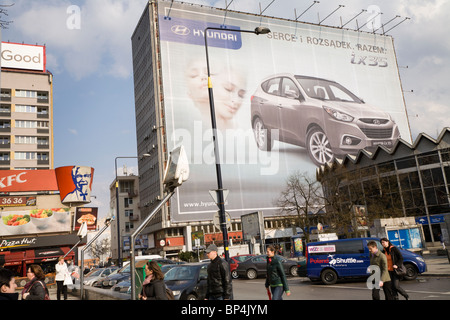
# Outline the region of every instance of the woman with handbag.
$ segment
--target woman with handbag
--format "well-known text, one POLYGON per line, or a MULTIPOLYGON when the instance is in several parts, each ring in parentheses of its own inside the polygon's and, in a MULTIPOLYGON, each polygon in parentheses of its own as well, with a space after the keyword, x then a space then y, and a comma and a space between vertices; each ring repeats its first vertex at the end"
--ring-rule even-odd
POLYGON ((50 300, 48 290, 45 283, 45 275, 42 269, 39 265, 29 265, 27 272, 27 277, 30 281, 25 285, 22 291, 22 300, 50 300))
POLYGON ((58 262, 55 267, 56 271, 55 282, 56 280, 57 288, 57 300, 61 300, 61 293, 63 293, 64 299, 65 300, 67 300, 67 284, 72 284, 71 277, 69 273, 68 268, 65 262, 64 261, 64 257, 61 256, 58 260, 58 262))
POLYGON ((403 257, 399 249, 392 244, 387 238, 383 238, 379 241, 384 248, 383 252, 386 256, 388 263, 388 271, 391 278, 391 286, 393 298, 398 301, 398 292, 408 301, 409 296, 404 289, 400 287, 400 280, 406 272, 406 270, 403 264, 403 257))

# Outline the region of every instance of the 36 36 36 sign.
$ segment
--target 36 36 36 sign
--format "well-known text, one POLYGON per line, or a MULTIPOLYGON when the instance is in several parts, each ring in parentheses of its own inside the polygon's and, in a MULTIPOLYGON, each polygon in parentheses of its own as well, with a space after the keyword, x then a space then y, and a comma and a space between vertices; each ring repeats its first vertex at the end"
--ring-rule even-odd
POLYGON ((15 196, 11 196, 7 197, 0 197, 0 206, 4 207, 7 206, 36 206, 36 197, 15 196))

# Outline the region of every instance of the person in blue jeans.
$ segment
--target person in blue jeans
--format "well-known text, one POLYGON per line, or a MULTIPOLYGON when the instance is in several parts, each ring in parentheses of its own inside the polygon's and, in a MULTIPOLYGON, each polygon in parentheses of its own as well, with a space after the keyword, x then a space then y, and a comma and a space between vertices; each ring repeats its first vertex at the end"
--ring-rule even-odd
POLYGON ((282 261, 280 257, 275 255, 275 248, 272 246, 268 246, 266 251, 267 255, 267 273, 265 285, 266 288, 270 288, 272 295, 272 300, 282 300, 283 293, 286 292, 286 296, 290 296, 290 293, 284 269, 282 265, 282 261))

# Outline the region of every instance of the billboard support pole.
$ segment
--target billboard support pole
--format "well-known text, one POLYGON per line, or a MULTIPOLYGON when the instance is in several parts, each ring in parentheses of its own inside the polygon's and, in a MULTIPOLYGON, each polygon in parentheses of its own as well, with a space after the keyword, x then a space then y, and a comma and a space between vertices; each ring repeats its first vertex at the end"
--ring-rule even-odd
POLYGON ((172 191, 168 193, 162 201, 156 206, 145 220, 141 224, 131 236, 130 239, 130 263, 131 285, 131 300, 136 300, 136 290, 135 267, 135 240, 136 238, 148 224, 165 203, 168 202, 175 192, 173 189, 172 191))
POLYGON ((219 208, 220 225, 223 237, 223 244, 225 256, 225 260, 228 262, 230 260, 229 251, 228 231, 227 228, 226 217, 223 188, 220 159, 217 137, 217 129, 213 93, 213 88, 211 79, 208 49, 208 30, 215 30, 244 33, 265 34, 270 33, 270 29, 262 27, 258 27, 253 30, 227 29, 211 27, 207 27, 204 31, 205 49, 207 66, 208 86, 209 101, 210 105, 211 121, 213 132, 213 138, 216 167, 217 185, 218 185, 217 192, 217 204, 219 208))
POLYGON ((83 300, 84 290, 84 283, 83 285, 84 279, 84 253, 91 245, 94 241, 96 241, 99 236, 109 227, 111 223, 114 219, 114 217, 108 217, 105 222, 105 226, 91 239, 81 251, 81 256, 80 277, 80 299, 83 300))

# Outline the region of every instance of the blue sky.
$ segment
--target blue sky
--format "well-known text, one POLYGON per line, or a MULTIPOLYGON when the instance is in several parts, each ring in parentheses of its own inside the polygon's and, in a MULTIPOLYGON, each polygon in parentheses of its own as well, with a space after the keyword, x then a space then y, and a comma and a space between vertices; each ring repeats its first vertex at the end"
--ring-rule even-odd
MULTIPOLYGON (((9 19, 14 21, 7 30, 2 30, 2 41, 45 44, 47 48, 47 67, 54 75, 54 109, 55 167, 77 164, 95 167, 92 206, 99 206, 101 216, 109 212, 109 186, 114 179, 114 159, 120 156, 136 156, 136 141, 131 46, 131 36, 147 2, 146 0, 85 0, 81 1, 53 0, 15 0, 15 5, 9 9, 9 19), (73 17, 67 9, 74 5, 81 9, 79 28, 69 29, 66 22, 73 17)), ((407 17, 411 18, 389 32, 394 38, 401 79, 403 85, 413 139, 422 131, 435 138, 450 121, 450 94, 447 87, 450 79, 450 39, 448 35, 449 27, 446 21, 450 13, 450 2, 445 0, 414 0, 378 1, 357 0, 349 1, 322 0, 302 16, 300 21, 316 23, 337 8, 339 4, 345 5, 323 23, 327 25, 340 26, 340 18, 345 22, 373 4, 381 9, 380 22, 385 23, 397 15, 401 16, 388 25, 387 30, 407 17)), ((276 0, 234 0, 228 7, 232 10, 255 13, 271 4, 263 14, 270 16, 294 19, 294 8, 298 15, 311 5, 314 1, 276 0)), ((130 171, 137 174, 137 161, 118 159, 119 167, 126 164, 130 171)), ((225 8, 225 1, 197 1, 188 2, 225 8)), ((370 13, 364 13, 359 18, 359 26, 366 22, 370 13)), ((356 25, 354 21, 346 26, 355 29, 356 25)))

